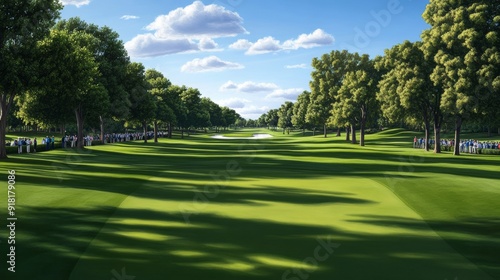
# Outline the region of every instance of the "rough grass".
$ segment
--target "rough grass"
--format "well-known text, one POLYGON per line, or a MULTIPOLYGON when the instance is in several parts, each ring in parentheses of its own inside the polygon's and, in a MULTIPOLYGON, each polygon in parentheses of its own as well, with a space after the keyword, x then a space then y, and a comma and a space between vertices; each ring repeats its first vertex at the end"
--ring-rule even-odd
MULTIPOLYGON (((289 135, 273 132, 274 138, 262 140, 216 140, 204 135, 194 135, 187 139, 161 140, 159 144, 127 143, 92 147, 84 152, 59 150, 33 155, 15 155, 0 164, 7 183, 7 170, 16 169, 17 226, 16 231, 16 272, 14 276, 3 269, 1 279, 49 279, 117 279, 125 274, 143 279, 500 279, 500 215, 499 156, 467 155, 456 157, 446 153, 438 155, 410 148, 414 133, 400 130, 391 130, 367 136, 367 147, 345 144, 343 138, 301 137, 299 132, 289 135), (328 251, 317 246, 329 242, 333 244, 328 251)), ((5 223, 7 199, 6 190, 0 199, 0 216, 5 223)), ((6 264, 7 244, 2 239, 0 261, 6 264)), ((250 134, 269 131, 249 130, 240 133, 250 134)))

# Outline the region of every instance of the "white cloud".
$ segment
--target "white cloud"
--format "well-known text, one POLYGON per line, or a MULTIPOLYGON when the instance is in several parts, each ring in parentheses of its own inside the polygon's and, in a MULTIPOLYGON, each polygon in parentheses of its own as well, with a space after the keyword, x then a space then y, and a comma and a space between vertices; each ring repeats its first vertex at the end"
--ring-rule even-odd
POLYGON ((246 104, 250 103, 250 101, 246 99, 238 98, 229 98, 231 99, 221 100, 217 102, 217 103, 222 106, 226 106, 232 109, 240 109, 244 108, 246 104))
POLYGON ((276 84, 272 83, 258 83, 251 81, 247 81, 243 83, 239 84, 237 84, 231 81, 228 81, 228 82, 221 86, 220 90, 224 91, 227 90, 235 90, 239 92, 247 93, 266 92, 271 92, 279 88, 276 84))
POLYGON ((267 92, 274 89, 278 88, 277 84, 271 83, 256 83, 249 81, 248 81, 238 85, 238 89, 239 91, 248 93, 255 92, 267 92))
POLYGON ((125 15, 120 18, 123 20, 132 20, 139 19, 140 17, 132 15, 125 15))
POLYGON ((297 64, 295 65, 286 65, 285 68, 288 69, 307 69, 307 65, 305 64, 297 64))
POLYGON ((198 45, 201 50, 206 50, 204 51, 211 50, 216 50, 218 49, 218 45, 215 41, 210 38, 202 38, 199 43, 198 45))
POLYGON ((296 49, 303 48, 307 49, 321 46, 333 44, 335 41, 334 37, 321 29, 316 29, 313 33, 309 34, 301 34, 298 38, 294 40, 290 40, 286 41, 283 45, 285 49, 296 49))
POLYGON ((221 92, 222 91, 227 90, 238 89, 238 85, 231 81, 229 81, 227 82, 220 87, 221 92))
POLYGON ((229 48, 239 50, 245 50, 249 49, 252 45, 252 43, 245 39, 239 39, 239 40, 229 46, 229 48))
POLYGON ((254 105, 250 105, 251 102, 245 102, 247 106, 240 108, 233 108, 238 114, 247 119, 255 119, 259 118, 262 114, 266 113, 271 109, 267 106, 265 106, 259 107, 254 105))
POLYGON ((190 5, 170 11, 167 15, 158 16, 155 21, 148 25, 146 29, 155 33, 140 34, 125 44, 129 54, 134 57, 151 57, 179 53, 195 51, 220 51, 217 44, 213 39, 221 37, 235 36, 239 34, 247 33, 242 24, 243 20, 237 13, 227 10, 223 7, 215 4, 205 5, 200 1, 195 1, 190 5))
POLYGON ((236 109, 235 109, 238 114, 243 115, 261 115, 268 112, 270 109, 270 108, 266 106, 260 107, 254 106, 256 105, 252 105, 247 107, 236 109))
POLYGON ((130 41, 125 43, 125 47, 131 57, 155 57, 165 55, 190 52, 203 51, 220 51, 218 44, 210 38, 203 38, 197 43, 193 40, 185 38, 162 39, 157 37, 152 34, 142 34, 137 36, 130 41))
POLYGON ((276 52, 282 50, 282 46, 280 45, 280 41, 275 39, 272 37, 267 37, 260 39, 256 42, 247 50, 246 54, 254 55, 255 54, 263 54, 272 52, 276 52))
POLYGON ((262 54, 282 51, 285 50, 296 50, 301 48, 305 49, 333 44, 335 41, 334 37, 321 29, 316 29, 315 31, 309 34, 301 34, 295 39, 288 40, 283 43, 276 39, 270 36, 262 38, 253 43, 247 40, 241 39, 237 41, 229 46, 231 49, 246 50, 245 54, 250 55, 262 54))
POLYGON ((170 38, 175 37, 199 39, 206 37, 215 38, 222 37, 235 36, 239 34, 243 34, 248 32, 242 27, 243 20, 237 13, 227 10, 223 7, 215 4, 205 5, 200 1, 194 1, 191 5, 171 11, 166 15, 158 16, 155 21, 148 25, 146 29, 153 31, 158 38, 170 38))
POLYGON ((85 5, 89 5, 90 4, 90 0, 61 0, 61 3, 64 5, 73 5, 79 8, 80 7, 85 5))
POLYGON ((198 51, 199 47, 194 43, 187 39, 160 39, 151 34, 143 34, 137 36, 130 41, 124 44, 130 56, 135 57, 153 57, 165 55, 170 54, 187 52, 194 51, 198 51))
POLYGON ((301 88, 291 88, 289 89, 278 89, 274 91, 270 94, 265 97, 268 98, 281 98, 287 100, 293 101, 297 100, 298 96, 305 90, 301 88))
POLYGON ((222 71, 232 69, 241 69, 245 67, 240 64, 232 62, 224 61, 219 58, 215 56, 210 56, 205 58, 200 59, 198 58, 184 64, 181 68, 181 72, 189 72, 193 73, 202 72, 207 72, 222 71))

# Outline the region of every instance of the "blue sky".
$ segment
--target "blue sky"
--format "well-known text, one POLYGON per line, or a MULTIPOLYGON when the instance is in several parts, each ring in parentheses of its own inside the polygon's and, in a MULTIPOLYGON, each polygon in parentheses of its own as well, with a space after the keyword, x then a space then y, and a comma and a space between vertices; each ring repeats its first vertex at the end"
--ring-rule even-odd
POLYGON ((62 18, 79 17, 90 23, 109 27, 118 32, 128 51, 132 61, 143 63, 147 69, 152 68, 159 70, 175 84, 198 88, 202 94, 219 104, 233 108, 244 117, 255 119, 268 110, 279 107, 285 100, 295 101, 298 94, 309 88, 312 59, 330 51, 346 49, 353 52, 366 53, 373 57, 382 54, 384 50, 405 40, 416 41, 420 39, 420 33, 428 27, 421 16, 428 1, 424 0, 206 0, 202 1, 166 0, 60 0, 65 6, 62 12, 62 18))

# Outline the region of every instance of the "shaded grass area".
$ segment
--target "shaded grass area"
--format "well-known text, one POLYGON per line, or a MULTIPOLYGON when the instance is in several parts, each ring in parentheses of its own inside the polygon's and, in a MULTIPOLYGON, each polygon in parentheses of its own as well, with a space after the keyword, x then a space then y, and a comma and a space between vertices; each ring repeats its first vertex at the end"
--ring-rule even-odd
MULTIPOLYGON (((128 143, 94 147, 84 152, 59 150, 36 155, 13 156, 0 164, 3 170, 15 169, 17 173, 17 253, 18 257, 16 279, 111 279, 114 271, 122 275, 122 268, 138 279, 284 279, 334 279, 500 279, 498 260, 500 256, 500 211, 496 205, 500 198, 498 165, 499 157, 468 155, 458 158, 446 154, 438 155, 408 148, 406 139, 412 139, 412 132, 393 130, 369 136, 366 148, 343 143, 342 139, 315 137, 292 137, 276 134, 274 139, 243 141, 209 139, 207 135, 196 135, 184 140, 163 140, 158 144, 128 143), (319 240, 338 244, 324 261, 304 262, 321 244, 319 240)), ((7 251, 6 242, 1 242, 2 253, 7 251)), ((6 206, 6 197, 2 195, 0 203, 6 206)), ((4 218, 7 210, 2 206, 0 213, 4 218)), ((5 253, 0 260, 5 263, 5 253)))

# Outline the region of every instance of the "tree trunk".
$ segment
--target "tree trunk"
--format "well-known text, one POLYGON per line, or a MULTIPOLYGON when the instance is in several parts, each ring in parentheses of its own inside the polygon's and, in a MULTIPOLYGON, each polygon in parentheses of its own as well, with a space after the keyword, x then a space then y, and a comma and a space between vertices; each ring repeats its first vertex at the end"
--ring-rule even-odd
POLYGON ((441 121, 438 119, 437 121, 435 116, 434 125, 434 135, 435 133, 434 140, 435 140, 434 153, 441 153, 441 148, 440 144, 441 138, 440 140, 441 121))
POLYGON ((350 141, 350 128, 348 127, 346 127, 346 141, 350 141))
POLYGON ((365 146, 365 129, 368 111, 366 106, 362 104, 361 108, 361 112, 360 129, 360 146, 365 146))
POLYGON ((327 138, 327 126, 325 123, 324 128, 324 138, 327 138))
POLYGON ((429 145, 430 129, 429 125, 425 125, 425 129, 424 127, 425 133, 425 151, 429 151, 430 149, 429 145))
POLYGON ((1 106, 0 127, 0 158, 5 159, 7 158, 6 147, 5 135, 6 135, 7 114, 6 113, 7 111, 3 102, 2 102, 1 106))
POLYGON ((99 116, 100 126, 100 136, 101 144, 107 144, 105 143, 104 134, 104 120, 103 116, 99 116))
POLYGON ((302 131, 302 136, 305 136, 305 128, 303 128, 302 131))
POLYGON ((459 154, 460 156, 460 137, 462 121, 462 117, 461 116, 457 116, 456 122, 455 125, 456 125, 455 130, 455 136, 454 151, 454 155, 458 156, 459 154))
POLYGON ((185 128, 181 127, 181 139, 184 139, 184 129, 185 128))
POLYGON ((144 143, 147 143, 147 123, 145 122, 143 122, 143 133, 144 143))
POLYGON ((440 111, 435 111, 433 112, 434 120, 434 153, 438 154, 441 153, 441 123, 443 122, 443 118, 441 115, 440 111))
POLYGON ((491 127, 489 125, 487 128, 488 137, 492 137, 491 127))
POLYGON ((154 123, 154 143, 158 143, 158 123, 156 120, 154 123))
POLYGON ((365 127, 366 119, 362 119, 360 123, 360 146, 365 146, 365 127))
POLYGON ((341 128, 338 128, 337 131, 336 137, 341 137, 341 128))
POLYGON ((80 108, 75 109, 75 110, 77 125, 77 149, 84 149, 83 131, 84 125, 84 120, 83 113, 81 108, 80 108))
POLYGON ((313 136, 315 136, 315 134, 316 128, 313 128, 313 136))
POLYGON ((1 95, 0 102, 0 159, 6 159, 7 157, 6 147, 5 142, 5 138, 7 125, 7 121, 9 110, 14 98, 14 94, 5 94, 5 93, 1 95))
POLYGON ((352 142, 351 140, 352 144, 356 144, 357 143, 356 138, 356 132, 355 125, 353 124, 351 124, 351 128, 352 142))
POLYGON ((426 118, 424 118, 424 122, 425 138, 425 150, 428 151, 430 150, 429 146, 430 128, 430 123, 428 119, 426 118))

